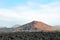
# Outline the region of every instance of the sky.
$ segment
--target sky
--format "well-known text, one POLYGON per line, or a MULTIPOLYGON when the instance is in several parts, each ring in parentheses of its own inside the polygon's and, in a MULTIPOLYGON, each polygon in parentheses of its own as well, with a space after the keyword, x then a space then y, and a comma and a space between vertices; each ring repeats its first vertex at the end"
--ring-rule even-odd
POLYGON ((15 25, 22 25, 30 22, 34 20, 37 21, 41 21, 45 23, 53 26, 56 25, 60 25, 60 0, 0 0, 0 27, 11 27, 15 25))

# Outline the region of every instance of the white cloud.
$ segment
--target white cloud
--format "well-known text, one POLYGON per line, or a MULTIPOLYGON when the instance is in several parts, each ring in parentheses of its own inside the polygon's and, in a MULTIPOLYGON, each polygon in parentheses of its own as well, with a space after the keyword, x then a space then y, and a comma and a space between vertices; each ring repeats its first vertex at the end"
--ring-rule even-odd
POLYGON ((7 23, 7 21, 12 23, 13 21, 15 25, 16 23, 19 24, 19 23, 23 24, 33 20, 36 20, 45 22, 51 25, 58 24, 60 23, 60 4, 59 6, 60 3, 57 2, 44 5, 44 4, 30 3, 29 1, 28 5, 19 5, 11 9, 0 9, 0 20, 6 21, 7 23), (36 8, 38 9, 33 8, 35 9, 31 8, 34 7, 37 6, 36 8))

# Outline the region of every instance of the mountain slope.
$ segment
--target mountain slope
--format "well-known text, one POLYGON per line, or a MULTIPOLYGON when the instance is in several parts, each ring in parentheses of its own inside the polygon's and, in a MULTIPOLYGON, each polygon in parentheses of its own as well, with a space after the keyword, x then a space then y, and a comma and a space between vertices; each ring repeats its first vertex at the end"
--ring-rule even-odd
POLYGON ((50 31, 60 30, 60 28, 57 28, 46 24, 42 22, 37 21, 33 21, 31 22, 26 24, 16 28, 15 31, 26 30, 39 30, 50 31))

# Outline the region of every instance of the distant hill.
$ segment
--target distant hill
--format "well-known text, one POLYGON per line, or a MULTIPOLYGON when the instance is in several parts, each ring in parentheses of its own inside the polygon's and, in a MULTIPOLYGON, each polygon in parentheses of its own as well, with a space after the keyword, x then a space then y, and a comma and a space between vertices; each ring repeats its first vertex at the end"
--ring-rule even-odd
POLYGON ((36 21, 32 21, 32 22, 25 24, 16 28, 15 27, 15 31, 26 30, 32 30, 30 31, 35 30, 40 30, 47 31, 51 31, 60 30, 60 28, 57 28, 53 26, 51 26, 42 22, 36 21))
POLYGON ((0 28, 0 32, 10 32, 14 31, 14 28, 0 28))
POLYGON ((55 26, 60 28, 60 25, 57 25, 55 26))
POLYGON ((44 23, 45 22, 33 21, 32 22, 22 25, 17 25, 12 28, 0 28, 0 32, 15 32, 24 30, 24 31, 28 30, 29 31, 33 31, 34 30, 35 31, 37 30, 42 31, 40 30, 47 31, 57 31, 55 30, 60 31, 60 28, 59 28, 52 26, 49 25, 44 23))

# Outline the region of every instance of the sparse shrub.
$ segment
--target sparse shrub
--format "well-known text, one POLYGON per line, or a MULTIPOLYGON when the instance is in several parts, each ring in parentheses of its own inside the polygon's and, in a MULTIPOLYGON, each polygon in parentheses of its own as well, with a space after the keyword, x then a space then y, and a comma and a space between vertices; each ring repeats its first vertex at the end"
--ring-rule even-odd
POLYGON ((60 40, 60 32, 56 31, 52 32, 48 32, 40 31, 38 32, 17 32, 5 33, 4 32, 0 33, 0 40, 60 40))

